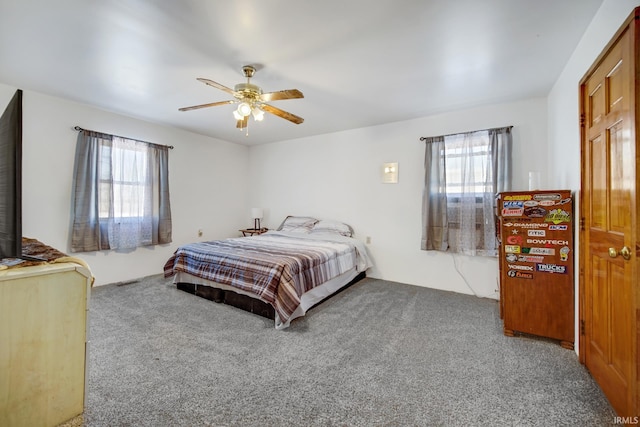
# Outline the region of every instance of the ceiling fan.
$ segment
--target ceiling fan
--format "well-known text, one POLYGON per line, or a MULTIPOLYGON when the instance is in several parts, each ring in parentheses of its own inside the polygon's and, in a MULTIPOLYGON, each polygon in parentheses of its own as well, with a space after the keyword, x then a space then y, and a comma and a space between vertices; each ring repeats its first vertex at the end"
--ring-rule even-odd
POLYGON ((260 87, 251 83, 250 81, 256 71, 255 67, 246 64, 242 69, 247 82, 236 84, 233 89, 211 80, 204 78, 197 78, 198 81, 226 92, 236 99, 179 108, 179 111, 185 111, 216 106, 239 103, 238 108, 234 110, 233 114, 237 122, 236 127, 242 130, 248 126, 248 117, 253 114, 254 120, 259 121, 263 120, 264 112, 268 112, 296 124, 301 124, 304 119, 291 113, 272 106, 265 102, 289 99, 304 98, 303 93, 296 89, 291 89, 274 92, 263 93, 260 87))

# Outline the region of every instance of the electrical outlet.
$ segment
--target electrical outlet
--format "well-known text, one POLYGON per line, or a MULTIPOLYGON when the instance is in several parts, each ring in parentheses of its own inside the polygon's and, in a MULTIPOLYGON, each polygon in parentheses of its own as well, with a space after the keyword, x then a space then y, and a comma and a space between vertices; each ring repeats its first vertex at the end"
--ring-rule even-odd
POLYGON ((203 231, 204 230, 200 229, 198 231, 198 237, 202 237, 203 235, 203 231))

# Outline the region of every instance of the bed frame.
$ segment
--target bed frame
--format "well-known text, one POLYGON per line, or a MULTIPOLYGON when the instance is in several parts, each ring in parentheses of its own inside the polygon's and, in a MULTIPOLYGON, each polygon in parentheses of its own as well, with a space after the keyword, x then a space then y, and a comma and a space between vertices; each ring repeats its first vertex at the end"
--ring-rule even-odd
MULTIPOLYGON (((255 298, 237 293, 230 290, 224 290, 209 286, 178 282, 176 285, 178 289, 215 302, 227 304, 272 320, 275 319, 275 310, 270 304, 255 298)), ((346 289, 355 283, 366 277, 366 272, 362 271, 355 278, 331 295, 313 305, 310 309, 325 301, 346 289)))

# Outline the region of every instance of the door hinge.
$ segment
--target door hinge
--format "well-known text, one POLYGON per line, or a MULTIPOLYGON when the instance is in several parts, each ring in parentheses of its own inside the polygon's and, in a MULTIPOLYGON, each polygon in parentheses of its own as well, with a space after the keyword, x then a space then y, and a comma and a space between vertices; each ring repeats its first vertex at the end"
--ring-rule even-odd
POLYGON ((585 335, 585 322, 582 318, 580 321, 580 335, 585 335))
POLYGON ((585 113, 581 113, 580 116, 580 126, 583 127, 585 126, 585 113))
POLYGON ((585 231, 585 217, 581 217, 580 220, 579 224, 580 228, 581 231, 585 231))

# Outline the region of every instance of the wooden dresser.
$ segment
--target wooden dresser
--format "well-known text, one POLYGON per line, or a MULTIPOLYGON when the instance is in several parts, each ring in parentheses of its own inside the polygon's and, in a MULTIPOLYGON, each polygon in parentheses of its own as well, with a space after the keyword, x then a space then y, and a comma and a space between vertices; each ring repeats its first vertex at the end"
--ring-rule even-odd
POLYGON ((0 426, 56 426, 83 413, 86 391, 86 371, 88 351, 88 314, 91 283, 91 271, 74 263, 60 263, 8 269, 0 271, 0 426))

